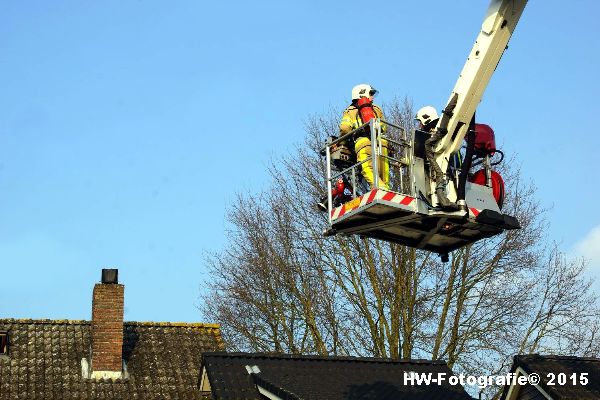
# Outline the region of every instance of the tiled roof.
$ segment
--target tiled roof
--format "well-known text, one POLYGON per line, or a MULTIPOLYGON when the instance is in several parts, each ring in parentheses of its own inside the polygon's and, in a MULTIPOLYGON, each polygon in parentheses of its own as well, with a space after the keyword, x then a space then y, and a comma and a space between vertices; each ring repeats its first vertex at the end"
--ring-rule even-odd
POLYGON ((0 356, 0 399, 201 399, 197 386, 202 351, 223 350, 219 327, 215 324, 155 323, 124 322, 123 354, 128 376, 116 381, 100 381, 82 378, 82 359, 90 357, 90 321, 52 320, 32 320, 0 319, 0 331, 9 331, 9 357, 0 356))
POLYGON ((586 358, 567 356, 543 356, 536 354, 531 355, 515 355, 512 369, 513 373, 520 366, 527 374, 537 373, 541 379, 540 385, 553 399, 560 400, 583 400, 600 399, 600 359, 596 358, 586 358), (567 378, 564 385, 558 384, 555 378, 555 385, 548 385, 549 381, 549 374, 565 374, 567 378), (572 380, 573 373, 579 379, 582 373, 587 373, 588 382, 584 386, 578 379, 576 385, 573 384, 572 380))
POLYGON ((436 374, 443 371, 448 377, 453 374, 444 361, 409 360, 399 361, 383 359, 345 357, 330 357, 233 353, 204 353, 201 366, 206 370, 214 400, 256 400, 260 399, 256 384, 285 400, 307 400, 311 399, 346 400, 360 399, 369 400, 409 400, 436 400, 471 399, 461 386, 452 386, 447 383, 440 385, 404 385, 404 373, 410 371, 436 374), (258 366, 260 373, 249 375, 245 366, 258 366))

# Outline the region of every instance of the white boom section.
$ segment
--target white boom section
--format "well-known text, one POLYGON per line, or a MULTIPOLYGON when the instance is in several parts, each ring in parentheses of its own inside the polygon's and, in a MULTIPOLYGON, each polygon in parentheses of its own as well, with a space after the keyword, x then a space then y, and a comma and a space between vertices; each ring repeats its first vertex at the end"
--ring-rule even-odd
POLYGON ((447 127, 448 132, 444 138, 440 140, 436 148, 436 161, 444 172, 446 169, 450 155, 458 151, 468 130, 470 122, 479 104, 490 79, 498 64, 526 5, 527 0, 492 0, 485 17, 481 30, 457 81, 449 100, 448 105, 456 95, 457 102, 447 127))

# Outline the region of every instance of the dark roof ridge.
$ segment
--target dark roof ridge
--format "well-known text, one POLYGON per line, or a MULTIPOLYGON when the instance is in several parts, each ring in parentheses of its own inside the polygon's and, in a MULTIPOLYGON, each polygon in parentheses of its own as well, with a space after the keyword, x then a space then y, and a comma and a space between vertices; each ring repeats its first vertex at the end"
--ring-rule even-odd
MULTIPOLYGON (((65 324, 70 325, 90 325, 92 321, 84 320, 54 319, 32 319, 26 318, 22 319, 14 318, 0 318, 0 323, 11 324, 40 324, 63 325, 65 324)), ((195 323, 181 322, 152 322, 124 321, 124 325, 135 326, 144 326, 167 327, 185 327, 196 328, 219 329, 221 325, 214 323, 205 323, 199 322, 195 323)))
POLYGON ((551 355, 529 354, 524 355, 516 355, 515 359, 523 361, 534 359, 552 360, 563 361, 585 361, 600 362, 600 358, 590 357, 567 356, 565 355, 551 355))
POLYGON ((56 325, 60 324, 77 325, 89 325, 91 321, 81 320, 59 319, 54 320, 50 319, 37 319, 21 318, 23 319, 15 318, 0 318, 0 323, 13 324, 52 324, 56 325))
POLYGON ((220 351, 218 352, 207 352, 203 353, 203 356, 221 356, 258 359, 265 358, 286 359, 309 360, 336 361, 366 362, 375 363, 379 362, 384 363, 413 364, 444 365, 447 365, 446 361, 442 360, 408 359, 373 358, 369 357, 343 356, 331 356, 290 354, 274 353, 255 353, 233 352, 226 352, 220 351))
POLYGON ((219 329, 220 325, 217 323, 192 322, 157 322, 147 321, 149 322, 141 321, 125 321, 124 324, 138 326, 147 326, 170 327, 183 327, 200 328, 219 329))

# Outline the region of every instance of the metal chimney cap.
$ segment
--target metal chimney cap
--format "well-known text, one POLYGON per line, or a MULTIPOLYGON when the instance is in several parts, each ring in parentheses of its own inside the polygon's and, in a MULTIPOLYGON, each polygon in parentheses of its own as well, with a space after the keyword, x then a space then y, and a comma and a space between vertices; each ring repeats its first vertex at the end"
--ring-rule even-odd
POLYGON ((118 284, 118 269, 102 269, 102 273, 101 282, 103 284, 118 284))

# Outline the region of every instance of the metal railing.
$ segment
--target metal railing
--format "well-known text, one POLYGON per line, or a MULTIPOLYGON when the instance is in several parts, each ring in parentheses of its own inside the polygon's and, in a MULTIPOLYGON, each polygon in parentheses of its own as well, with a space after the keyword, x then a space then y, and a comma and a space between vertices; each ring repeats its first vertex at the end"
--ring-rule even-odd
POLYGON ((379 119, 373 119, 366 124, 340 137, 330 140, 325 147, 326 167, 328 215, 331 223, 331 212, 334 207, 332 193, 333 185, 340 177, 351 183, 351 197, 345 201, 349 201, 363 194, 368 190, 380 188, 380 175, 381 163, 384 159, 389 165, 389 190, 414 197, 413 162, 414 135, 408 135, 405 129, 392 123, 379 119), (332 149, 337 150, 340 146, 347 145, 354 155, 354 138, 360 136, 365 138, 365 131, 369 134, 371 150, 371 155, 361 161, 356 160, 335 163, 332 159, 332 149), (371 161, 373 173, 373 185, 367 190, 367 184, 362 174, 362 165, 371 161), (386 155, 383 150, 385 146, 388 150, 386 155))

